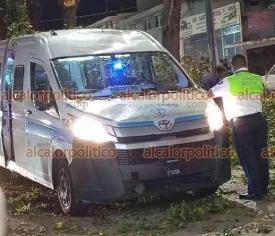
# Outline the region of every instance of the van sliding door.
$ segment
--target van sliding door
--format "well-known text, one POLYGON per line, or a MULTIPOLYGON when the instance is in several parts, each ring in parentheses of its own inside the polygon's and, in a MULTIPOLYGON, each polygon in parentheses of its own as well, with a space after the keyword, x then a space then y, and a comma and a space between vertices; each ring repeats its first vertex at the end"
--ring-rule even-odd
MULTIPOLYGON (((1 102, 0 119, 0 129, 1 133, 0 136, 0 166, 5 167, 6 163, 5 162, 5 158, 4 154, 3 145, 2 146, 3 142, 2 129, 2 121, 3 123, 2 118, 3 114, 2 109, 2 100, 1 98, 1 102)), ((1 56, 1 49, 0 52, 0 81, 2 81, 2 68, 4 57, 1 56)), ((1 96, 3 90, 1 89, 1 96)), ((0 87, 1 88, 1 85, 0 87)))
POLYGON ((12 96, 12 102, 11 106, 12 116, 12 126, 13 148, 16 166, 21 168, 18 172, 30 178, 31 176, 31 160, 27 155, 25 134, 26 116, 25 106, 29 98, 25 95, 27 95, 27 90, 24 90, 25 82, 27 78, 28 73, 27 69, 25 65, 26 61, 26 55, 23 49, 27 51, 27 48, 21 47, 16 49, 15 61, 14 70, 14 74, 12 96))

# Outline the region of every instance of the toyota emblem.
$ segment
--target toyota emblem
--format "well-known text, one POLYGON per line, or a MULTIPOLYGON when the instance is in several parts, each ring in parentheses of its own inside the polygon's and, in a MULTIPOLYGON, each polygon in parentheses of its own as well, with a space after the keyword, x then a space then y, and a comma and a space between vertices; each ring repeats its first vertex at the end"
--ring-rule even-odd
POLYGON ((160 130, 164 131, 171 130, 173 126, 173 122, 172 122, 169 120, 163 120, 159 121, 157 125, 160 130))

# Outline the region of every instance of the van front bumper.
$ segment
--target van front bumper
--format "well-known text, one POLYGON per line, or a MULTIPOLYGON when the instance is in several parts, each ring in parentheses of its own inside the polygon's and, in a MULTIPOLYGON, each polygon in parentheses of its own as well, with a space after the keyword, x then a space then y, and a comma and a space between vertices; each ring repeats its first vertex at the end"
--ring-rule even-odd
MULTIPOLYGON (((115 158, 107 159, 76 158, 75 157, 70 165, 70 171, 72 176, 75 194, 79 200, 95 203, 99 203, 135 199, 143 195, 165 195, 180 192, 192 191, 206 188, 217 187, 230 179, 231 175, 229 159, 213 158, 205 158, 188 160, 184 159, 155 159, 151 158, 147 159, 143 157, 144 149, 126 150, 118 150, 113 146, 117 155, 115 158)), ((205 141, 192 143, 188 143, 188 147, 197 147, 205 145, 215 145, 215 139, 205 141)))

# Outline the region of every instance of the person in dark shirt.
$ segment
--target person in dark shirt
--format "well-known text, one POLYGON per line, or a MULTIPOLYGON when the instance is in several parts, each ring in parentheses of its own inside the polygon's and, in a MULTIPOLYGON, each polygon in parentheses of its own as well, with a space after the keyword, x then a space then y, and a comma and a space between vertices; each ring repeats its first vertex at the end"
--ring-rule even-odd
POLYGON ((208 91, 216 85, 223 79, 226 77, 227 73, 227 72, 226 68, 222 65, 218 65, 215 69, 213 73, 210 73, 205 76, 202 80, 201 86, 204 90, 208 91))
POLYGON ((233 74, 232 67, 231 67, 229 62, 228 62, 227 58, 223 58, 225 59, 220 59, 220 63, 225 67, 226 71, 226 76, 234 75, 233 74))
MULTIPOLYGON (((223 65, 218 65, 215 69, 214 73, 211 73, 205 76, 202 81, 201 86, 201 87, 207 91, 209 91, 221 81, 228 75, 228 71, 226 67, 223 65)), ((216 131, 216 134, 221 136, 222 140, 222 144, 224 148, 228 148, 230 146, 228 133, 227 131, 227 127, 225 126, 218 131, 216 131)), ((223 101, 221 97, 218 97, 213 99, 214 101, 220 109, 222 111, 224 119, 225 120, 224 110, 223 105, 223 101)))
MULTIPOLYGON (((202 79, 201 86, 204 90, 209 91, 221 81, 225 78, 228 74, 227 68, 223 65, 217 65, 213 73, 210 73, 208 74, 202 79)), ((222 98, 215 98, 214 100, 215 102, 219 107, 224 114, 223 103, 222 98)))

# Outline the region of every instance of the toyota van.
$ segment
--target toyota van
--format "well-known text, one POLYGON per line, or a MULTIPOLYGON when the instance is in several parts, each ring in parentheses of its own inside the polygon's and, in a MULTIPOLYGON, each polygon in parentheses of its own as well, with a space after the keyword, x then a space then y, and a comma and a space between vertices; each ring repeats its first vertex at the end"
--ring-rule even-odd
POLYGON ((222 148, 222 138, 218 131, 223 125, 223 118, 220 111, 205 95, 168 51, 149 35, 140 31, 130 31, 91 29, 77 29, 38 33, 0 42, 1 120, 0 165, 47 187, 56 190, 61 208, 65 214, 79 214, 87 203, 107 203, 115 201, 128 200, 151 194, 166 195, 186 192, 197 193, 214 193, 218 186, 230 179, 230 161, 217 154, 217 147, 222 148))

